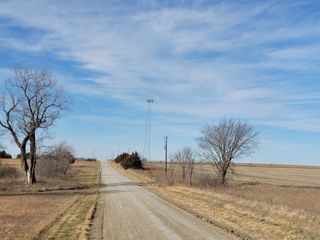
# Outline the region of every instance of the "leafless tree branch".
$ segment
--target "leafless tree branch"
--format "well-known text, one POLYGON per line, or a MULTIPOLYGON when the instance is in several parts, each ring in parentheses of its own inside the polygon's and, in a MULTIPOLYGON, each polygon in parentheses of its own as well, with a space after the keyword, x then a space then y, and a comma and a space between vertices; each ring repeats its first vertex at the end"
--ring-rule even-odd
POLYGON ((216 125, 208 125, 204 127, 201 131, 202 135, 199 139, 199 145, 202 150, 202 153, 204 160, 213 164, 222 184, 224 184, 228 170, 232 161, 236 160, 242 157, 242 156, 252 154, 256 148, 258 144, 257 140, 258 136, 258 132, 255 131, 253 127, 246 123, 230 119, 228 120, 222 120, 216 125))

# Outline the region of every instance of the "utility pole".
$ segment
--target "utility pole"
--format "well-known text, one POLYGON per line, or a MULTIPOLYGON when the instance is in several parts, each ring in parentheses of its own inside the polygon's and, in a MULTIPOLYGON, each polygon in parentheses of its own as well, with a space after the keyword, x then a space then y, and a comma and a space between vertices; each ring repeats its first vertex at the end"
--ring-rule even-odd
POLYGON ((148 109, 147 108, 146 125, 145 134, 144 147, 143 154, 146 159, 146 160, 150 161, 151 159, 150 151, 151 133, 151 104, 155 101, 152 99, 147 99, 148 109))
POLYGON ((164 146, 165 152, 165 174, 167 177, 167 154, 168 142, 168 138, 166 135, 165 140, 164 146))

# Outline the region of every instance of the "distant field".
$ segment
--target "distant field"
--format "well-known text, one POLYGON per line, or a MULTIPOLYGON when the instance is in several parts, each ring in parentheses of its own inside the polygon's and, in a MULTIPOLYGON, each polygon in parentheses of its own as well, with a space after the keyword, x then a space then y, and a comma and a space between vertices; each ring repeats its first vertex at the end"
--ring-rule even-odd
POLYGON ((320 167, 301 166, 269 165, 256 165, 236 165, 234 168, 234 172, 231 176, 232 180, 236 181, 253 182, 255 181, 260 183, 264 183, 280 185, 299 186, 316 186, 320 187, 320 167))
MULTIPOLYGON (((120 170, 138 182, 143 182, 151 191, 202 218, 248 239, 296 239, 307 240, 320 239, 320 167, 252 164, 239 164, 235 165, 229 175, 228 185, 224 187, 209 183, 215 179, 212 166, 199 164, 195 168, 193 187, 189 186, 188 181, 182 181, 179 164, 174 167, 174 185, 168 184, 164 174, 164 164, 158 163, 145 163, 147 170, 120 170)), ((170 170, 167 175, 170 176, 170 170)))
MULTIPOLYGON (((87 220, 90 216, 97 198, 96 192, 99 182, 99 176, 100 166, 98 162, 77 161, 71 168, 67 176, 62 179, 49 179, 39 178, 37 184, 30 186, 24 184, 23 174, 19 179, 0 179, 0 233, 1 239, 81 239, 81 236, 86 233, 87 224, 87 220)), ((11 166, 20 169, 20 164, 18 160, 0 160, 3 166, 11 166)))
MULTIPOLYGON (((316 166, 305 166, 265 164, 237 164, 233 166, 232 172, 231 170, 228 176, 229 182, 234 183, 264 183, 277 185, 290 186, 301 186, 320 187, 320 167, 316 166)), ((195 175, 204 174, 215 175, 213 169, 211 165, 202 164, 198 164, 195 168, 195 175)), ((145 164, 146 167, 151 169, 155 172, 164 171, 164 163, 155 163, 149 162, 145 164)), ((180 170, 177 165, 175 171, 179 172, 180 170)))

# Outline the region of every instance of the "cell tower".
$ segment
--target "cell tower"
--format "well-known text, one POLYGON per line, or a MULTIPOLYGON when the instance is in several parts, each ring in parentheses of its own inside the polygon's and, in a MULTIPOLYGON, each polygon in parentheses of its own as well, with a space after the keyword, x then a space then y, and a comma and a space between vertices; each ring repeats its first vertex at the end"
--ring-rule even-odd
POLYGON ((153 99, 147 99, 148 108, 147 109, 146 120, 145 133, 144 146, 143 155, 146 160, 150 161, 151 159, 150 153, 150 149, 151 137, 150 139, 151 133, 151 104, 154 102, 153 99))

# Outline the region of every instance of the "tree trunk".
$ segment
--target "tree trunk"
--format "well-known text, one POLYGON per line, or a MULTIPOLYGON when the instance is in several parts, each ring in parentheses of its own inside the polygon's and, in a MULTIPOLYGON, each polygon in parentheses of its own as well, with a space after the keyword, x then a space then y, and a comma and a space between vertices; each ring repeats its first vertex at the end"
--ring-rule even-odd
POLYGON ((227 171, 226 169, 223 169, 221 173, 221 184, 224 185, 225 183, 227 171))
POLYGON ((186 170, 185 168, 182 168, 182 179, 185 180, 186 170))
POLYGON ((20 149, 21 158, 20 156, 21 162, 21 166, 25 173, 27 173, 29 167, 27 163, 26 148, 26 146, 21 146, 20 149))
POLYGON ((28 183, 28 173, 29 167, 27 162, 26 149, 26 145, 22 145, 21 147, 20 145, 20 151, 21 157, 20 155, 21 163, 21 167, 23 170, 26 176, 26 183, 28 183))
POLYGON ((189 169, 189 185, 192 186, 192 181, 193 169, 189 169))
POLYGON ((36 161, 36 139, 35 132, 32 132, 30 138, 30 167, 27 175, 28 179, 28 184, 32 184, 36 183, 35 171, 36 161))

